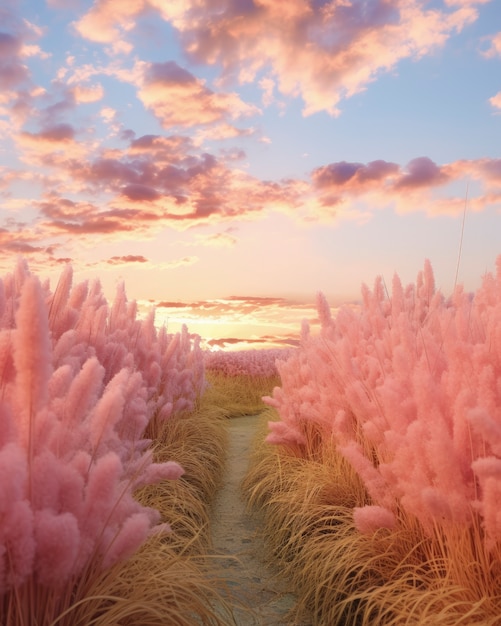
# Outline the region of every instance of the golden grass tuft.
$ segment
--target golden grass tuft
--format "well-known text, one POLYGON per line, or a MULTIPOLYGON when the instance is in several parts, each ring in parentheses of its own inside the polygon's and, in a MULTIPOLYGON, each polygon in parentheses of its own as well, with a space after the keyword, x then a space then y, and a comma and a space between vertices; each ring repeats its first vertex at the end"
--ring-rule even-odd
POLYGON ((163 521, 170 524, 173 532, 165 538, 178 551, 191 554, 200 554, 206 551, 210 540, 209 520, 211 503, 220 484, 224 468, 228 436, 226 428, 226 420, 219 409, 201 400, 198 407, 194 412, 174 417, 166 422, 155 443, 155 460, 161 462, 170 460, 178 462, 186 472, 177 481, 164 481, 159 484, 146 487, 137 495, 141 503, 159 510, 163 521))
POLYGON ((274 387, 280 385, 280 379, 278 375, 267 377, 244 375, 231 376, 214 370, 208 370, 206 375, 209 386, 203 397, 204 404, 220 407, 225 416, 230 418, 261 413, 267 407, 261 398, 266 395, 270 395, 274 387))
POLYGON ((193 626, 197 624, 211 626, 227 626, 231 611, 224 604, 209 573, 206 560, 202 557, 179 555, 173 546, 168 545, 158 536, 154 536, 129 560, 102 573, 82 579, 76 589, 74 603, 49 626, 193 626), (217 614, 213 607, 215 602, 220 607, 217 614))
POLYGON ((243 486, 249 506, 259 511, 263 520, 263 534, 266 538, 270 556, 281 576, 289 581, 298 597, 296 619, 306 612, 314 616, 314 623, 323 626, 347 625, 364 626, 416 626, 425 624, 436 626, 492 626, 499 624, 501 611, 501 549, 489 554, 484 551, 481 528, 437 527, 432 536, 426 535, 416 521, 399 514, 399 525, 395 531, 381 530, 373 535, 362 535, 354 528, 352 508, 367 503, 366 493, 358 477, 334 448, 291 449, 266 444, 263 440, 266 429, 264 422, 276 418, 275 412, 269 409, 262 417, 263 424, 243 486))

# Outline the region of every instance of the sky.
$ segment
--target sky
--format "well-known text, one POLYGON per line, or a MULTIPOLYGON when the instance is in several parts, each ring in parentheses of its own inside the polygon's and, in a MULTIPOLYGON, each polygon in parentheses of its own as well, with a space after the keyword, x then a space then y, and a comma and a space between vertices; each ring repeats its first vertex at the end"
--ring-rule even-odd
POLYGON ((72 264, 75 282, 98 278, 110 300, 123 280, 129 300, 137 300, 141 311, 155 305, 158 321, 174 332, 184 322, 210 346, 231 349, 295 344, 303 319, 315 320, 315 295, 321 290, 333 308, 359 300, 362 282, 371 286, 379 274, 389 285, 395 272, 405 284, 414 282, 426 259, 432 261, 437 287, 448 295, 458 282, 475 291, 486 272, 495 272, 501 241, 501 0, 40 0, 0 0, 0 273, 11 272, 20 254, 32 270, 55 285, 65 263, 72 264))

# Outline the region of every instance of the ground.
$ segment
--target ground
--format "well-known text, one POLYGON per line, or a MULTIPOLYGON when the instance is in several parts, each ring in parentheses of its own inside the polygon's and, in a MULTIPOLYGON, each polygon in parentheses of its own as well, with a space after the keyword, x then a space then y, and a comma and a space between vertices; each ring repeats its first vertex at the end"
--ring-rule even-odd
POLYGON ((214 503, 212 522, 212 537, 215 554, 222 555, 217 561, 220 574, 226 581, 228 602, 232 605, 236 626, 312 626, 307 622, 292 622, 288 614, 295 602, 295 597, 277 581, 272 572, 263 561, 264 550, 263 541, 259 534, 258 519, 248 513, 241 495, 240 485, 248 466, 248 459, 257 424, 257 416, 248 416, 229 419, 229 443, 223 483, 214 503))

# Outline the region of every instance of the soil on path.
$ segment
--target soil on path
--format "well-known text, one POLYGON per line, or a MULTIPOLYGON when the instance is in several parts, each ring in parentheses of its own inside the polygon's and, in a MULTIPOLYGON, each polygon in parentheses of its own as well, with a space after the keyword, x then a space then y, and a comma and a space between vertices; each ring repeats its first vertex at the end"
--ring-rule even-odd
POLYGON ((256 519, 247 513, 245 503, 241 496, 241 484, 248 467, 249 455, 257 424, 257 416, 231 418, 228 423, 229 435, 229 444, 223 483, 214 503, 211 525, 213 546, 216 554, 221 556, 216 559, 218 575, 225 580, 227 590, 225 600, 232 606, 235 626, 311 626, 308 622, 293 622, 287 616, 295 602, 295 597, 282 588, 261 558, 264 551, 263 542, 259 535, 256 519))

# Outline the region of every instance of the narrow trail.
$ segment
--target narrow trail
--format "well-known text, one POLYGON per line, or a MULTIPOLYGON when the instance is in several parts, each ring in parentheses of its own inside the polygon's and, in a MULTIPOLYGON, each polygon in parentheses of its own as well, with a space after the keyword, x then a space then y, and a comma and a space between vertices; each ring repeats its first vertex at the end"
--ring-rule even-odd
POLYGON ((258 420, 255 416, 234 418, 229 421, 229 444, 224 479, 214 503, 211 526, 214 551, 223 558, 217 560, 218 575, 225 579, 227 588, 227 595, 225 599, 233 608, 235 626, 310 626, 305 622, 295 624, 286 618, 287 614, 294 605, 295 599, 293 595, 280 588, 278 583, 271 579, 271 573, 260 557, 264 550, 262 541, 258 534, 257 522, 246 513, 245 504, 241 497, 241 483, 248 466, 250 449, 258 420))

